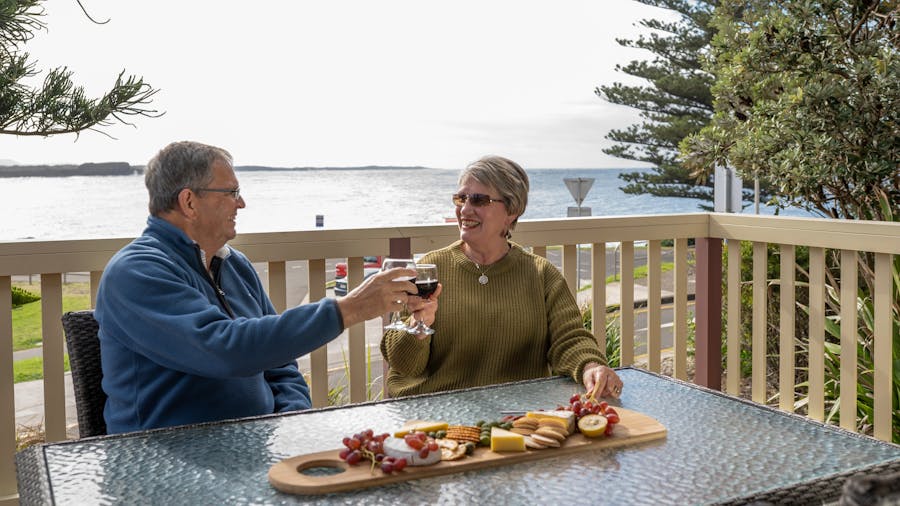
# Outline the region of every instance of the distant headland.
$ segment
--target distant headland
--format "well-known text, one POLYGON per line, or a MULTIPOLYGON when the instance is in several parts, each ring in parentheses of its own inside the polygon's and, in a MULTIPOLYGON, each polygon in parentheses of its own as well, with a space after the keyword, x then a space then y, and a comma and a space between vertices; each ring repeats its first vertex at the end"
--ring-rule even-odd
POLYGON ((0 166, 0 177, 57 177, 107 175, 128 175, 139 174, 143 172, 143 166, 133 166, 125 162, 106 162, 102 163, 86 163, 78 165, 20 165, 0 166))
MULTIPOLYGON (((131 165, 125 162, 106 162, 104 163, 86 163, 78 165, 73 164, 65 165, 16 165, 0 166, 0 178, 7 177, 58 177, 128 175, 143 174, 144 165, 131 165)), ((419 166, 407 167, 383 166, 335 167, 295 167, 291 168, 258 166, 236 166, 235 171, 289 171, 334 170, 369 170, 390 169, 419 170, 428 168, 419 166)))

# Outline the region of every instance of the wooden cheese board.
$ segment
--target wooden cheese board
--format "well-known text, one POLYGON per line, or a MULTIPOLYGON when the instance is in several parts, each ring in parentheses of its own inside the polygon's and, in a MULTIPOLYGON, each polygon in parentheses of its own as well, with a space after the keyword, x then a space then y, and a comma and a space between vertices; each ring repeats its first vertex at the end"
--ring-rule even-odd
POLYGON ((610 437, 588 438, 577 432, 567 438, 559 448, 551 448, 521 452, 494 452, 485 447, 477 447, 473 455, 460 460, 444 461, 428 466, 407 466, 403 471, 386 474, 376 467, 373 471, 370 465, 362 464, 351 466, 339 458, 339 449, 297 456, 285 459, 271 467, 268 474, 269 481, 278 490, 286 493, 312 495, 342 492, 416 479, 536 460, 592 450, 624 446, 665 438, 667 430, 658 420, 632 410, 616 407, 620 420, 610 437), (324 469, 332 472, 327 474, 309 471, 324 469))

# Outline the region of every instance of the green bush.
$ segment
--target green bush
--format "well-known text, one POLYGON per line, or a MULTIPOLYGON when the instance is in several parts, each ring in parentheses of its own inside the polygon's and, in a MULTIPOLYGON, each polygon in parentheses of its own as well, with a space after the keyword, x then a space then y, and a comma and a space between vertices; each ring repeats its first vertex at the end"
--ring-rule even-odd
MULTIPOLYGON (((619 367, 621 364, 621 342, 620 319, 618 313, 606 315, 606 346, 605 353, 609 367, 619 367)), ((582 318, 584 326, 587 330, 592 331, 592 313, 591 306, 587 305, 582 310, 582 318)))
POLYGON ((16 308, 28 303, 40 300, 40 296, 39 296, 21 288, 14 286, 11 288, 12 294, 12 306, 16 308))

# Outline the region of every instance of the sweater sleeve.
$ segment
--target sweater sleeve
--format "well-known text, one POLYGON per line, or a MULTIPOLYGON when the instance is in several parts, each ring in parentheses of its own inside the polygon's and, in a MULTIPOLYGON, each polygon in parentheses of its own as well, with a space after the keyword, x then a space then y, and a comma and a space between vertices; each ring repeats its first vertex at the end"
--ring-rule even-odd
POLYGON ((383 335, 380 348, 383 356, 391 368, 404 376, 413 377, 419 376, 424 373, 428 363, 431 347, 431 336, 421 339, 403 330, 387 330, 383 335))
POLYGON ((232 319, 218 306, 211 303, 199 288, 179 274, 179 269, 158 255, 146 254, 129 256, 126 261, 112 262, 106 269, 100 291, 102 295, 96 313, 101 325, 101 334, 121 341, 123 345, 145 356, 164 367, 204 377, 246 377, 271 369, 279 369, 286 363, 325 344, 341 332, 337 304, 330 299, 289 309, 281 315, 269 314, 253 318, 239 317, 232 319))
POLYGON ((549 341, 548 360, 553 374, 571 376, 576 383, 580 383, 584 366, 593 361, 604 366, 607 362, 594 336, 584 327, 580 310, 564 279, 557 269, 550 264, 550 268, 544 268, 544 278, 546 298, 549 341))
POLYGON ((274 399, 274 412, 281 412, 307 409, 311 407, 311 403, 308 385, 299 371, 296 362, 292 361, 278 368, 266 370, 264 376, 267 383, 272 391, 274 399))
MULTIPOLYGON (((432 348, 432 335, 421 339, 403 330, 385 330, 380 345, 382 355, 392 370, 405 377, 418 377, 424 374, 428 366, 432 348)), ((422 263, 434 263, 436 253, 432 252, 423 256, 418 262, 422 263)))

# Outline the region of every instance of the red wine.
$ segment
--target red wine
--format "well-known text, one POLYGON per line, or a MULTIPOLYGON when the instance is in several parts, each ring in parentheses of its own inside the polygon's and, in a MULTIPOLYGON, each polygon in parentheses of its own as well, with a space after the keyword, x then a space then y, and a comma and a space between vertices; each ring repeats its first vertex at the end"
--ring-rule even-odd
POLYGON ((418 296, 422 298, 428 298, 436 291, 438 284, 438 280, 417 280, 416 285, 418 289, 418 296))

